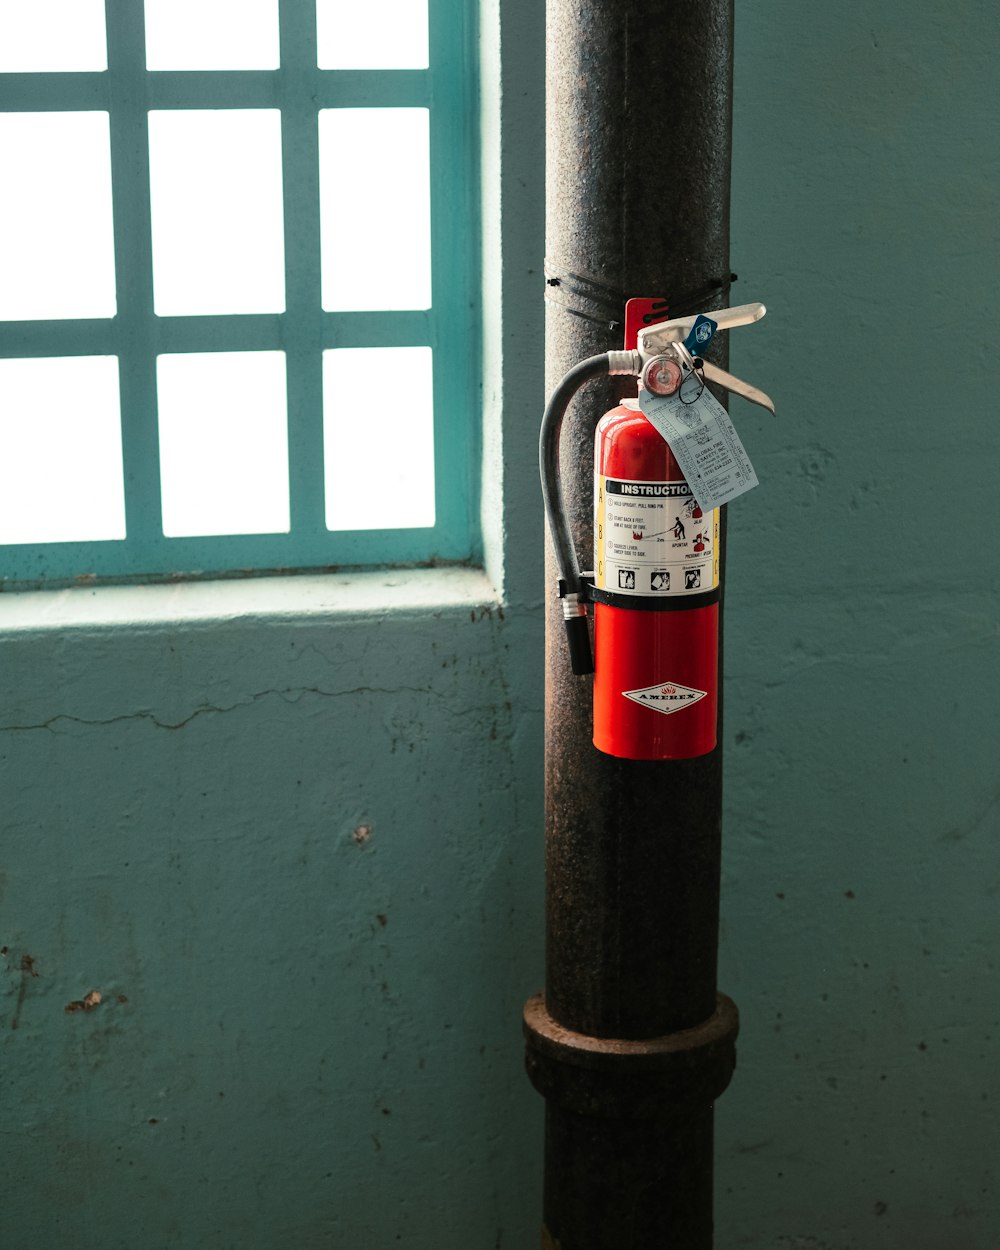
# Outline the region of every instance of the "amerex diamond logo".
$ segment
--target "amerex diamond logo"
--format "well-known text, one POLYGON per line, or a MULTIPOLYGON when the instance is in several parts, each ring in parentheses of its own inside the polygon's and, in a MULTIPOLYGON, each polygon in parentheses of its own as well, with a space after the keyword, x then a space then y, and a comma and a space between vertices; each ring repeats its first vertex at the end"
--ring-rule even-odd
POLYGON ((692 705, 706 696, 707 692, 695 689, 673 682, 665 682, 640 689, 622 692, 624 696, 655 711, 669 715, 692 705))

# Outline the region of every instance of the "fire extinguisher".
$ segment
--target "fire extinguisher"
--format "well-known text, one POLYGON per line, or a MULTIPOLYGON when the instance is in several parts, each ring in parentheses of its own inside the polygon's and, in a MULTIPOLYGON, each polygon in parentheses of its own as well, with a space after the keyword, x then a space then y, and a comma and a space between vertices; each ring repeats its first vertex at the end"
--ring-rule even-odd
POLYGON ((683 416, 689 390, 700 398, 708 380, 774 412, 773 404, 766 394, 702 359, 699 353, 717 331, 752 323, 766 314, 760 303, 649 324, 655 300, 630 300, 627 305, 625 349, 595 356, 576 365, 559 384, 546 407, 540 438, 540 468, 544 501, 555 554, 572 670, 577 675, 593 674, 594 746, 609 755, 638 760, 690 759, 714 750, 717 732, 721 514, 701 480, 693 490, 658 422, 650 421, 651 402, 683 416), (594 436, 594 570, 582 573, 564 509, 559 470, 559 438, 562 420, 574 395, 588 380, 601 375, 636 375, 645 406, 629 398, 602 416, 594 436), (594 646, 591 650, 589 611, 593 603, 594 646))

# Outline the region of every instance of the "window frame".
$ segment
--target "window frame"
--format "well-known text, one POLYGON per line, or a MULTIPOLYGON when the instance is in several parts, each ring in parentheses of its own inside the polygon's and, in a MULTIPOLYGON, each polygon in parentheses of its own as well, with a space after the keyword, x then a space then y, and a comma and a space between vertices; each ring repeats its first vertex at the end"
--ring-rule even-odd
MULTIPOLYGON (((316 0, 279 0, 280 69, 273 70, 166 71, 145 69, 144 7, 140 0, 105 0, 108 70, 2 74, 3 112, 106 111, 110 120, 117 310, 115 318, 0 322, 0 357, 117 356, 119 369, 127 538, 119 540, 0 545, 0 585, 4 588, 100 581, 148 581, 309 570, 462 563, 480 561, 481 344, 477 11, 462 0, 429 0, 429 70, 322 70, 316 67, 316 0), (153 310, 147 117, 151 109, 276 108, 281 110, 286 308, 284 313, 160 317, 153 310), (286 352, 291 521, 289 533, 165 538, 161 529, 155 362, 162 353, 242 351, 286 352), (318 111, 338 107, 426 107, 430 110, 432 307, 429 311, 325 312, 320 301, 318 111), (323 466, 322 352, 336 348, 429 346, 434 354, 435 526, 421 529, 327 531, 323 466)), ((404 404, 406 395, 373 378, 371 393, 358 397, 359 419, 376 421, 379 403, 404 404)))

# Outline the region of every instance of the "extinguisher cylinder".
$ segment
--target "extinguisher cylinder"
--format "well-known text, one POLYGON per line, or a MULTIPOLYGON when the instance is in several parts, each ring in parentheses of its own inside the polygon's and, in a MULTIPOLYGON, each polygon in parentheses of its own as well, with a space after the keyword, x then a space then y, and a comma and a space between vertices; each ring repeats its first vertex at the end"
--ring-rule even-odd
POLYGON ((702 756, 715 749, 717 734, 721 526, 717 510, 704 514, 667 443, 635 405, 624 404, 606 413, 597 426, 595 445, 595 677, 593 686, 594 746, 608 754, 633 760, 677 760, 702 756))
POLYGON ((718 603, 688 610, 658 612, 630 610, 598 603, 595 610, 596 673, 594 688, 594 746, 609 755, 638 760, 671 760, 692 758, 709 753, 716 747, 718 670, 718 603))

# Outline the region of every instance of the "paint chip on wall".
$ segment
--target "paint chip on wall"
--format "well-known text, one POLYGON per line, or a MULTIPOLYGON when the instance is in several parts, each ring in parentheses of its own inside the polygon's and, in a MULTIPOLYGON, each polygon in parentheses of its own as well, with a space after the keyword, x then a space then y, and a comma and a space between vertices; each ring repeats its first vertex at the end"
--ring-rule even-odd
POLYGON ((91 1011, 97 1008, 103 1000, 102 994, 98 991, 92 990, 79 1000, 74 1000, 67 1004, 63 1011, 68 1014, 80 1011, 91 1011))

